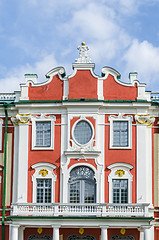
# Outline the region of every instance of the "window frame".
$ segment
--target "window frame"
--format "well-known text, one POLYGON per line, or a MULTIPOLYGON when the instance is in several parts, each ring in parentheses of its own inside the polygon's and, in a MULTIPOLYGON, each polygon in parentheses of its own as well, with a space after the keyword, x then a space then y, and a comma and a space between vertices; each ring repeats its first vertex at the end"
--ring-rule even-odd
MULTIPOLYGON (((52 186, 51 199, 51 203, 54 203, 55 201, 55 188, 56 176, 53 172, 56 168, 56 166, 54 164, 45 162, 40 162, 38 163, 37 163, 31 166, 33 170, 34 169, 35 169, 35 173, 33 174, 31 178, 32 180, 33 185, 32 200, 33 203, 38 203, 36 202, 37 198, 37 179, 51 179, 52 181, 52 186), (42 173, 41 175, 40 170, 42 170, 45 169, 49 172, 45 175, 47 176, 42 176, 42 173)), ((40 203, 43 204, 45 203, 40 203)))
POLYGON ((116 163, 109 165, 107 168, 112 171, 110 173, 108 176, 109 188, 109 203, 113 203, 113 180, 128 180, 128 203, 131 203, 132 201, 132 185, 133 177, 131 173, 130 172, 131 169, 133 169, 133 166, 129 164, 125 163, 116 163), (118 170, 120 169, 124 170, 125 173, 121 176, 119 177, 116 173, 117 169, 118 170))
MULTIPOLYGON (((94 202, 91 204, 96 203, 96 185, 95 172, 93 170, 93 169, 89 167, 84 165, 80 165, 75 167, 70 171, 68 183, 69 183, 68 186, 69 190, 68 188, 68 197, 69 203, 72 203, 73 205, 73 202, 70 202, 70 186, 71 184, 75 184, 79 183, 79 202, 80 204, 84 204, 85 197, 86 183, 92 183, 92 185, 94 188, 94 202), (81 167, 89 168, 93 173, 94 172, 94 173, 94 180, 88 178, 88 179, 84 177, 81 177, 74 179, 71 180, 70 178, 71 176, 70 177, 71 172, 72 171, 76 168, 80 168, 81 167)), ((86 204, 90 204, 88 203, 90 202, 86 203, 86 204)))
POLYGON ((109 116, 110 126, 110 130, 109 147, 111 149, 132 149, 132 125, 133 117, 131 116, 123 116, 123 114, 119 114, 118 116, 114 116, 114 115, 109 116), (126 146, 115 146, 113 145, 114 139, 113 140, 114 134, 114 128, 113 124, 115 121, 118 122, 128 122, 128 145, 126 146))
POLYGON ((36 178, 36 203, 44 204, 47 203, 45 204, 52 203, 52 180, 51 178, 46 178, 42 179, 40 178, 36 178), (42 189, 43 191, 43 196, 42 197, 43 201, 42 202, 38 202, 37 200, 38 196, 38 190, 39 190, 42 189), (47 189, 51 190, 51 195, 49 200, 51 201, 45 202, 46 193, 47 191, 46 192, 47 189), (38 186, 38 180, 43 180, 43 186, 42 187, 38 187, 37 184, 38 186), (44 180, 50 180, 51 186, 51 187, 47 188, 46 185, 46 181, 44 180))
POLYGON ((94 135, 94 129, 93 125, 88 119, 84 118, 81 118, 77 120, 73 125, 71 132, 72 138, 76 145, 81 146, 83 147, 88 145, 93 141, 94 135), (80 144, 76 139, 74 133, 75 128, 78 123, 80 122, 83 121, 87 122, 90 126, 92 130, 92 134, 91 138, 88 142, 84 144, 80 144))
POLYGON ((113 197, 112 195, 112 200, 114 204, 119 204, 117 203, 122 204, 127 204, 128 202, 128 193, 129 195, 128 188, 128 179, 121 179, 117 178, 119 179, 112 179, 112 193, 113 197), (121 183, 122 181, 126 181, 127 183, 127 202, 123 202, 121 201, 122 197, 122 190, 121 183), (119 202, 114 202, 114 190, 117 189, 119 190, 119 202), (115 181, 120 181, 120 185, 119 188, 115 188, 113 185, 114 180, 115 181))
POLYGON ((42 114, 39 116, 33 116, 32 119, 32 150, 54 150, 54 127, 56 119, 56 117, 52 115, 49 115, 49 116, 46 114, 42 114), (51 133, 50 146, 37 146, 36 143, 36 123, 38 122, 50 122, 51 126, 51 133))

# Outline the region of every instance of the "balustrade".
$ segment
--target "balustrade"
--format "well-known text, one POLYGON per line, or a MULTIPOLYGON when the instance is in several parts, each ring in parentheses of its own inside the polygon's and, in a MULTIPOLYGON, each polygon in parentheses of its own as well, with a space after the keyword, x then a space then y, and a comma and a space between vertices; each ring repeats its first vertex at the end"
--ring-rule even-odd
POLYGON ((148 217, 148 205, 150 204, 62 204, 58 203, 50 204, 34 204, 36 203, 25 204, 19 203, 21 204, 16 204, 12 205, 12 215, 19 216, 84 216, 113 217, 148 217))

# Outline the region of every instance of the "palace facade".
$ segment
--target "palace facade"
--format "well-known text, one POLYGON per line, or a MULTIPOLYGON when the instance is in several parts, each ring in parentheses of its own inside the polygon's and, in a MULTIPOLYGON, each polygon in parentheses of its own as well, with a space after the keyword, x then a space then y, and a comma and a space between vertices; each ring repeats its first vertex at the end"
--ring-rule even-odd
POLYGON ((40 83, 36 74, 25 74, 26 83, 20 85, 20 91, 0 94, 0 214, 1 218, 0 227, 0 239, 5 240, 119 240, 159 240, 159 130, 158 126, 159 106, 159 94, 146 91, 146 85, 137 81, 137 72, 129 73, 129 83, 120 82, 120 73, 111 67, 102 67, 101 76, 97 76, 94 72, 95 65, 88 56, 88 47, 83 43, 79 48, 79 56, 73 65, 73 73, 67 76, 63 67, 54 68, 46 74, 47 81, 40 83))

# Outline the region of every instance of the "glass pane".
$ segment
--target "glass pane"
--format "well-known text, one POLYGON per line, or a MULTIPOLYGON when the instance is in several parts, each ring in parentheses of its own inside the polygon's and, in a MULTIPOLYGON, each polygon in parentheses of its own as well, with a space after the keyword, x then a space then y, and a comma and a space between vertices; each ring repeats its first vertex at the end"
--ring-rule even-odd
POLYGON ((74 168, 70 173, 69 184, 69 193, 70 203, 94 203, 95 201, 95 189, 96 183, 94 178, 94 174, 93 170, 89 168, 84 166, 74 168))
POLYGON ((85 186, 84 199, 84 203, 94 203, 95 201, 95 184, 93 183, 85 182, 85 186))
POLYGON ((128 180, 113 180, 113 203, 128 203, 128 180))
POLYGON ((82 166, 78 167, 75 167, 70 173, 70 180, 81 179, 85 179, 83 178, 87 179, 94 180, 94 174, 93 170, 88 167, 82 166))
POLYGON ((37 203, 51 203, 52 187, 52 179, 37 179, 37 203))
POLYGON ((90 125, 87 121, 81 120, 83 121, 79 121, 76 125, 74 129, 74 136, 76 141, 80 144, 85 144, 89 142, 91 140, 93 133, 92 127, 90 125))
POLYGON ((80 182, 77 182, 73 184, 70 184, 70 203, 80 203, 80 182))
POLYGON ((36 122, 36 146, 50 146, 51 144, 51 122, 36 122))
POLYGON ((113 124, 113 146, 128 146, 128 121, 114 121, 113 124))

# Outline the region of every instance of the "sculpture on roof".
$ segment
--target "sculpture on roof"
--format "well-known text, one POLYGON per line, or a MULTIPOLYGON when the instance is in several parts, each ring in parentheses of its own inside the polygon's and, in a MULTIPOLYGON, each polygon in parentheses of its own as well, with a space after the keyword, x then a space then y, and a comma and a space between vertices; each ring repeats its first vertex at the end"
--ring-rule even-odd
POLYGON ((74 61, 77 63, 91 63, 91 59, 92 58, 88 57, 88 53, 89 47, 85 45, 85 42, 82 42, 80 47, 79 45, 77 49, 79 50, 79 58, 78 58, 74 61))

